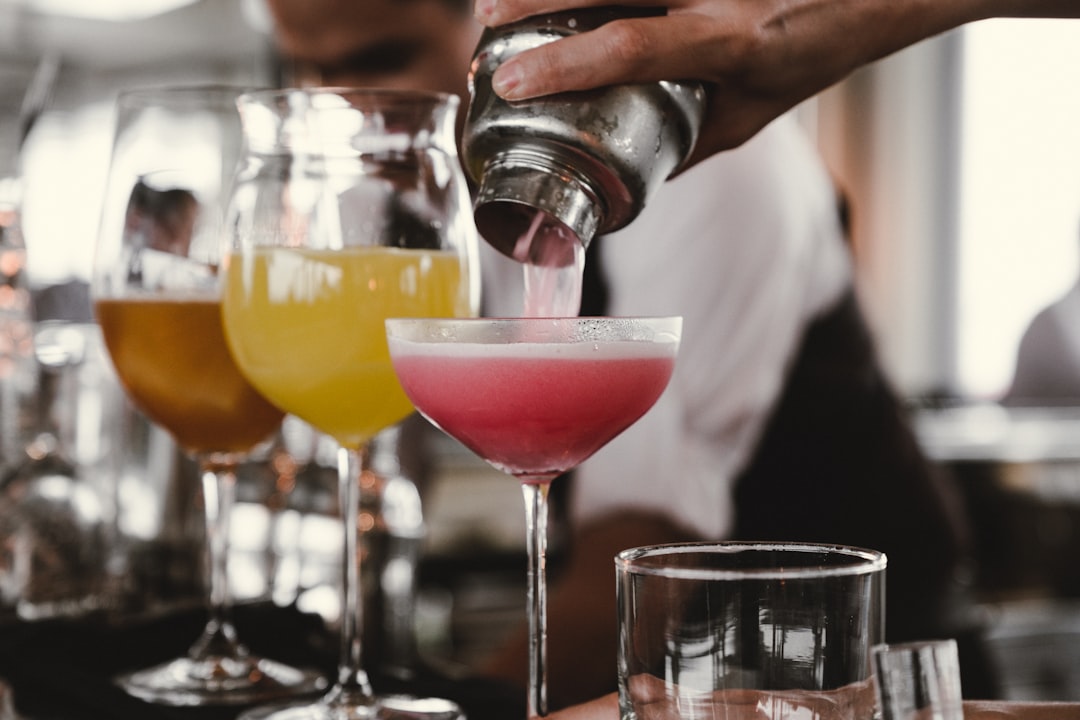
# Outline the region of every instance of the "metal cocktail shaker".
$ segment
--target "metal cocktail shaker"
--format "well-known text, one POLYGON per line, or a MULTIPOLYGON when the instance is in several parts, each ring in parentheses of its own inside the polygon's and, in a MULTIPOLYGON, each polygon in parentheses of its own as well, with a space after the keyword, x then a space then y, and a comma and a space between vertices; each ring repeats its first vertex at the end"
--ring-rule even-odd
POLYGON ((596 234, 610 232, 625 226, 638 215, 654 190, 687 158, 697 138, 704 109, 704 90, 700 83, 671 81, 618 86, 526 101, 506 102, 492 91, 490 78, 499 64, 521 51, 599 26, 614 19, 651 13, 634 8, 605 7, 568 11, 530 18, 509 25, 485 30, 475 51, 469 78, 471 100, 466 117, 462 146, 466 170, 479 187, 474 204, 476 224, 483 238, 505 254, 525 261, 518 240, 530 230, 540 211, 569 230, 585 247, 596 234))

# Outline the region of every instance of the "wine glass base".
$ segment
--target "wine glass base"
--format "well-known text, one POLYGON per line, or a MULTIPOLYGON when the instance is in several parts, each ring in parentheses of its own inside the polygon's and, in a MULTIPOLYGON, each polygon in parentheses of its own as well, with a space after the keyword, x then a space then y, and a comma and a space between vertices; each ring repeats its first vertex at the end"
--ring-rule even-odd
POLYGON ((376 717, 374 705, 365 705, 353 706, 337 703, 332 703, 321 699, 313 702, 288 702, 258 707, 245 711, 238 716, 237 720, 372 720, 376 717))
POLYGON ((314 693, 326 688, 326 680, 322 675, 312 670, 298 669, 266 658, 195 660, 184 657, 118 677, 116 683, 131 695, 152 703, 171 706, 243 705, 270 701, 314 693))
POLYGON ((389 696, 380 696, 376 716, 380 720, 465 720, 465 715, 460 706, 448 699, 433 697, 419 697, 408 695, 391 695, 389 696))
POLYGON ((465 720, 465 715, 460 706, 449 699, 403 695, 380 696, 373 705, 351 706, 339 703, 320 701, 312 703, 286 703, 254 708, 240 714, 236 720, 465 720))

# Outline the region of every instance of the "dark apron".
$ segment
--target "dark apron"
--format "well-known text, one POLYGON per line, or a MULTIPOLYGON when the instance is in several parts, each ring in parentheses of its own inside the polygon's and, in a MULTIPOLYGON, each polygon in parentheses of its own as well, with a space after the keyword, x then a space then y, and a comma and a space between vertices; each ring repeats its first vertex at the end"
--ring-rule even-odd
POLYGON ((928 460, 917 441, 906 409, 886 378, 853 291, 809 325, 785 381, 784 388, 747 467, 737 476, 734 493, 734 539, 810 541, 851 545, 883 551, 889 556, 886 577, 886 639, 890 641, 955 637, 960 645, 965 697, 993 697, 996 684, 982 648, 980 628, 973 624, 960 573, 969 556, 967 524, 961 499, 946 469, 928 460))

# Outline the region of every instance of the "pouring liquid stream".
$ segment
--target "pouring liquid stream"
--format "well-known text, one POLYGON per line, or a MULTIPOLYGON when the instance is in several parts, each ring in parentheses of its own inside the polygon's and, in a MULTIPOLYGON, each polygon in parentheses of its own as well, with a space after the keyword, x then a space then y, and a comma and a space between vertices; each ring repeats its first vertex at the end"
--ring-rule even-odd
POLYGON ((537 210, 527 230, 517 239, 512 257, 522 263, 524 279, 523 317, 576 317, 580 312, 585 254, 584 246, 572 231, 542 210, 537 210))

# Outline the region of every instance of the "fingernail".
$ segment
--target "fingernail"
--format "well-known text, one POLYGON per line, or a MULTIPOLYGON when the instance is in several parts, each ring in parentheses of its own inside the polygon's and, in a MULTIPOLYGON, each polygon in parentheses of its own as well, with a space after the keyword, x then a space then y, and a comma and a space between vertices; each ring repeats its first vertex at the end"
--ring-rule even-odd
POLYGON ((475 0, 474 7, 474 16, 483 24, 487 24, 493 14, 497 0, 475 0))
POLYGON ((521 95, 521 86, 524 76, 517 62, 507 61, 498 67, 492 77, 492 87, 496 94, 507 99, 515 99, 521 95))

